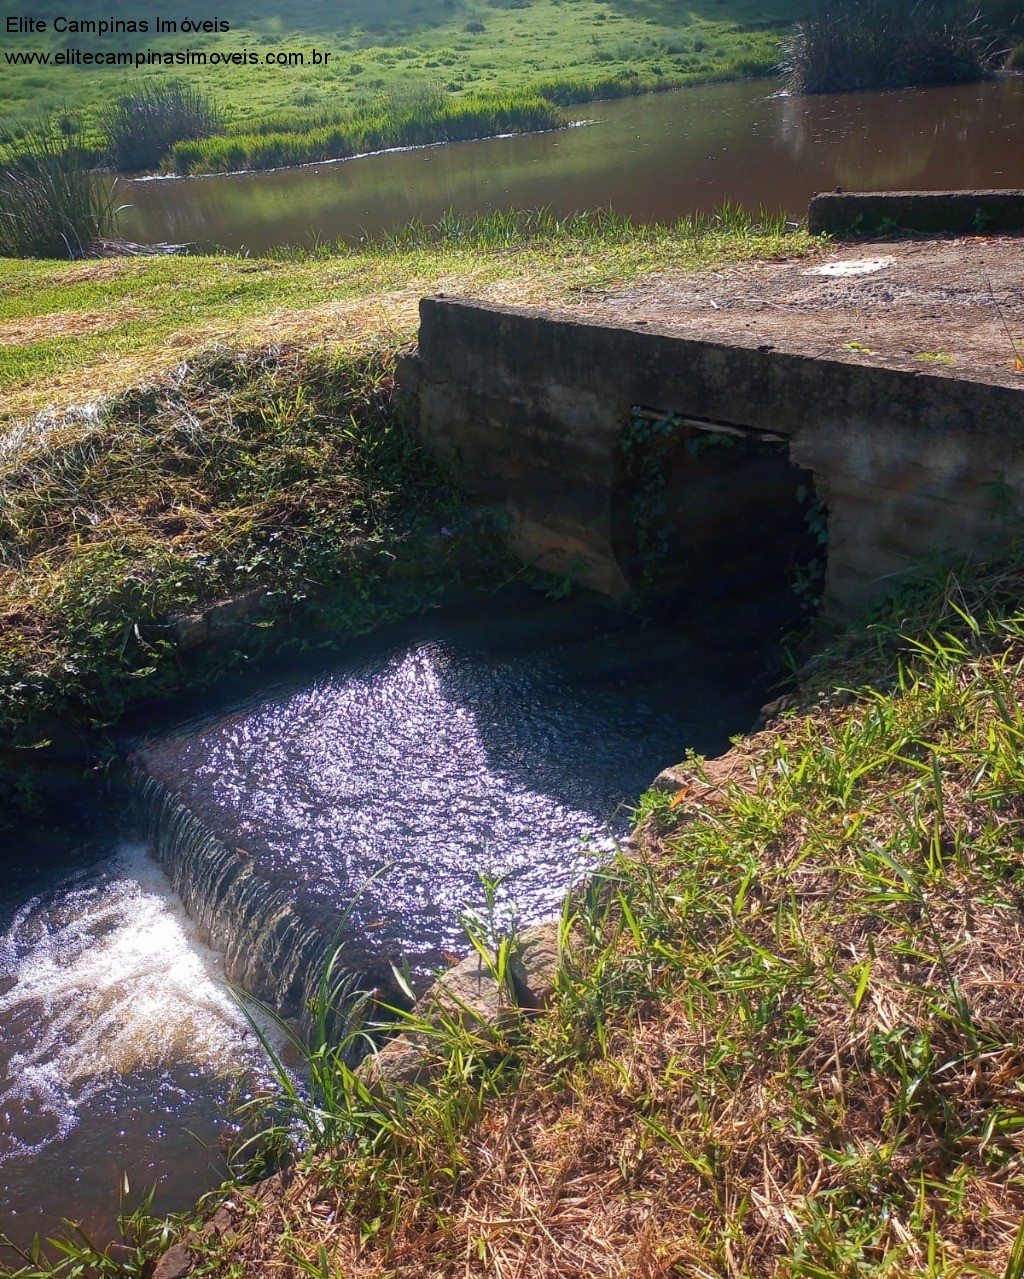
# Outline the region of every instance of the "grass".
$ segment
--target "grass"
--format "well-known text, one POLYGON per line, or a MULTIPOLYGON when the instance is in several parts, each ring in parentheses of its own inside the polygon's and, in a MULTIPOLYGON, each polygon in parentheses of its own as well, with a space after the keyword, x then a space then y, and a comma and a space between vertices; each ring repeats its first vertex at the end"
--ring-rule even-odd
POLYGON ((175 143, 207 138, 221 130, 222 124, 219 114, 211 101, 183 82, 173 80, 166 83, 143 83, 118 96, 102 116, 101 125, 107 155, 113 167, 123 171, 137 171, 157 168, 175 143))
POLYGON ((65 118, 63 130, 45 119, 23 137, 17 147, 0 148, 0 257, 86 257, 94 242, 111 232, 115 222, 114 196, 93 179, 80 132, 65 118))
POLYGON ((538 131, 562 126, 566 119, 555 105, 535 92, 522 91, 503 95, 439 95, 366 107, 347 118, 337 117, 310 130, 293 117, 266 121, 257 134, 240 134, 177 142, 169 151, 168 166, 180 174, 257 170, 339 159, 393 147, 412 146, 489 137, 505 133, 538 131))
POLYGON ((980 79, 989 72, 996 45, 1007 35, 1009 16, 1001 0, 979 6, 958 0, 916 0, 911 5, 902 0, 817 0, 809 19, 798 24, 787 44, 783 63, 790 92, 816 93, 958 83, 980 79))
POLYGON ((333 1130, 345 1132, 344 1150, 307 1148, 291 1173, 254 1195, 233 1187, 237 1231, 204 1248, 206 1273, 430 1277, 478 1275, 785 1277, 789 1279, 954 1279, 968 1275, 1020 1279, 1023 1243, 1024 1127, 1021 934, 1024 766, 1024 568, 1019 561, 919 582, 815 664, 801 710, 712 764, 692 756, 681 791, 646 795, 633 848, 600 873, 562 921, 578 937, 551 1016, 501 1033, 490 1049, 468 1046, 454 1027, 447 1043, 448 1072, 429 1087, 406 1086, 380 1099, 341 1069, 335 1077, 333 1130))
POLYGON ((56 1239, 47 1239, 44 1244, 37 1235, 30 1247, 22 1248, 12 1243, 0 1231, 0 1248, 17 1257, 16 1270, 4 1269, 2 1273, 14 1273, 26 1279, 120 1279, 149 1271, 171 1242, 175 1231, 172 1221, 155 1217, 152 1211, 153 1190, 144 1196, 134 1209, 127 1204, 132 1190, 125 1175, 119 1187, 120 1199, 117 1226, 120 1243, 101 1248, 76 1222, 64 1221, 65 1232, 56 1239))
POLYGON ((210 352, 143 389, 117 397, 96 417, 72 420, 55 430, 25 436, 0 471, 0 727, 7 745, 31 746, 47 721, 83 728, 115 722, 139 696, 166 696, 207 680, 301 628, 306 639, 356 633, 425 603, 452 574, 448 546, 420 551, 421 538, 446 522, 457 524, 455 499, 444 472, 395 419, 390 406, 387 348, 354 346, 331 355, 285 347, 253 352, 210 352), (197 671, 170 622, 220 598, 255 595, 261 604, 246 641, 205 657, 197 671))
MULTIPOLYGON (((528 4, 465 0, 429 5, 423 0, 396 0, 384 10, 366 0, 356 0, 341 7, 303 0, 282 10, 263 1, 226 0, 216 15, 230 24, 230 31, 198 36, 140 33, 93 38, 53 32, 5 37, 0 92, 0 130, 14 140, 45 111, 78 111, 98 148, 106 103, 119 91, 125 73, 153 87, 183 77, 192 89, 212 99, 223 111, 232 133, 254 136, 269 117, 340 115, 346 119, 411 93, 447 93, 453 100, 534 92, 542 84, 558 84, 577 101, 588 100, 622 84, 650 87, 763 72, 776 64, 779 37, 804 8, 804 1, 706 0, 638 0, 622 6, 591 0, 533 0, 528 4), (141 50, 253 56, 255 65, 67 67, 53 65, 52 56, 66 46, 129 54, 141 50), (50 65, 11 65, 6 56, 33 52, 51 55, 50 65), (306 65, 285 67, 267 61, 289 53, 303 54, 306 65), (312 49, 331 54, 326 63, 311 65, 312 49)), ((137 20, 139 11, 124 0, 83 0, 73 16, 137 20)), ((0 20, 20 12, 16 0, 0 0, 0 20)))
POLYGON ((321 245, 314 251, 284 248, 271 258, 167 257, 69 263, 0 261, 0 423, 71 405, 82 405, 145 380, 151 369, 169 368, 212 344, 271 343, 278 338, 341 344, 372 332, 391 332, 397 344, 414 337, 420 295, 457 290, 507 302, 573 304, 612 285, 674 269, 697 269, 717 263, 815 252, 814 244, 804 233, 783 234, 778 217, 750 217, 732 210, 711 218, 691 218, 670 226, 635 225, 609 212, 557 219, 543 210, 527 213, 512 211, 478 219, 449 215, 432 224, 414 223, 360 247, 321 245))
MULTIPOLYGON (((652 791, 640 802, 636 842, 567 906, 562 931, 572 953, 550 1018, 503 1029, 486 1045, 454 1023, 436 1042, 447 1069, 431 1086, 377 1095, 318 1040, 314 1105, 299 1096, 279 1128, 306 1121, 308 1141, 287 1177, 255 1194, 233 1185, 237 1232, 202 1244, 206 1274, 362 1276, 776 1276, 780 1279, 1020 1279, 1024 1249, 1024 1046, 1021 1029, 1024 790, 1024 568, 1019 561, 916 582, 803 671, 803 708, 717 763, 691 758, 678 794, 652 791)), ((174 684, 181 668, 164 626, 168 614, 254 583, 291 608, 322 584, 356 619, 373 617, 381 557, 418 576, 412 534, 458 506, 449 478, 393 420, 389 395, 394 353, 413 331, 415 296, 444 287, 565 307, 608 285, 667 270, 814 248, 739 218, 644 229, 609 214, 558 222, 543 214, 413 226, 366 250, 246 260, 4 264, 0 327, 23 336, 22 362, 0 365, 12 414, 49 396, 58 341, 72 347, 61 376, 83 400, 122 388, 99 412, 8 419, 0 444, 0 655, 8 730, 113 716, 142 690, 174 684)), ((45 1273, 45 1262, 28 1257, 23 1274, 45 1273)), ((66 1266, 93 1264, 84 1245, 66 1266)))
MULTIPOLYGON (((445 539, 445 557, 428 538, 443 524, 457 528, 458 500, 449 478, 396 421, 391 406, 395 353, 414 338, 420 295, 455 289, 501 300, 573 305, 595 290, 664 270, 815 251, 806 235, 783 235, 779 221, 729 213, 670 227, 639 227, 611 213, 556 220, 547 213, 501 214, 475 222, 452 215, 433 226, 416 224, 364 248, 282 252, 276 259, 170 258, 71 263, 0 262, 0 387, 8 417, 0 420, 0 738, 9 804, 31 788, 31 776, 51 758, 45 742, 66 750, 68 731, 95 732, 142 698, 170 694, 287 640, 300 624, 325 638, 365 629, 385 617, 420 607, 467 566, 460 538, 445 539), (197 672, 167 619, 257 591, 263 611, 246 644, 215 655, 197 672)), ((469 559, 487 567, 487 543, 469 550, 469 559)))

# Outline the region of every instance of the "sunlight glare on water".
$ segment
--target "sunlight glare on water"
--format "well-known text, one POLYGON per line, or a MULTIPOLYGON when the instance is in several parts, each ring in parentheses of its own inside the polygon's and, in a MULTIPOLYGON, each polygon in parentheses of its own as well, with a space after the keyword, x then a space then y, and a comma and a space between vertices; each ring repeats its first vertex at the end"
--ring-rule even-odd
POLYGON ((465 943, 459 914, 483 901, 482 878, 498 882, 499 914, 527 923, 558 913, 567 885, 593 869, 595 856, 609 853, 628 828, 629 805, 664 763, 684 754, 687 745, 727 740, 727 721, 744 722, 735 705, 749 699, 748 689, 700 687, 672 666, 647 674, 645 688, 629 676, 651 636, 602 635, 525 653, 489 653, 451 633, 428 635, 297 685, 267 690, 256 700, 149 741, 141 755, 145 768, 178 795, 192 812, 268 884, 287 885, 288 897, 308 918, 348 916, 348 929, 370 953, 404 955, 416 966, 437 963, 439 951, 457 952, 465 943))

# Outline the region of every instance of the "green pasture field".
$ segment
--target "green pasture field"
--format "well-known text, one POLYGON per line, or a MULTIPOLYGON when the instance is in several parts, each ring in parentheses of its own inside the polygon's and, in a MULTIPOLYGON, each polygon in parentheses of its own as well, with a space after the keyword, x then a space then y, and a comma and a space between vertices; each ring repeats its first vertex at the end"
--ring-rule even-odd
POLYGON ((385 6, 366 0, 348 0, 340 6, 323 0, 298 0, 281 13, 261 0, 230 0, 191 15, 200 20, 218 18, 231 29, 218 33, 155 35, 155 17, 184 19, 187 9, 119 0, 86 0, 64 10, 56 0, 0 0, 0 141, 13 139, 43 113, 82 113, 88 130, 94 129, 105 102, 130 83, 182 79, 216 99, 234 132, 251 133, 268 117, 335 116, 383 101, 414 102, 424 94, 500 94, 540 85, 569 87, 579 100, 600 95, 600 86, 627 76, 644 88, 768 72, 777 60, 779 39, 805 6, 805 0, 487 0, 396 0, 385 6), (257 64, 139 68, 11 64, 13 55, 35 52, 52 56, 74 48, 84 52, 146 51, 245 54, 257 64), (148 20, 147 33, 95 35, 53 31, 54 18, 148 20), (48 21, 44 33, 8 31, 8 21, 26 17, 48 21), (302 65, 269 64, 268 60, 301 53, 302 65), (312 66, 313 49, 330 59, 312 66))

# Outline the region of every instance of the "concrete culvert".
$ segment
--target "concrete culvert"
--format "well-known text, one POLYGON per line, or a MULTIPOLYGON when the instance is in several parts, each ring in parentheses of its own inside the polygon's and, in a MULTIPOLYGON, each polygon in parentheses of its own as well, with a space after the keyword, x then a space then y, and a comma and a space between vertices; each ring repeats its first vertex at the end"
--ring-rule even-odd
POLYGON ((635 406, 622 438, 622 463, 613 498, 613 545, 621 571, 637 595, 656 608, 699 615, 722 611, 751 631, 762 634, 798 627, 812 620, 823 590, 828 542, 827 513, 815 490, 813 473, 791 461, 787 436, 692 419, 666 410, 635 406))

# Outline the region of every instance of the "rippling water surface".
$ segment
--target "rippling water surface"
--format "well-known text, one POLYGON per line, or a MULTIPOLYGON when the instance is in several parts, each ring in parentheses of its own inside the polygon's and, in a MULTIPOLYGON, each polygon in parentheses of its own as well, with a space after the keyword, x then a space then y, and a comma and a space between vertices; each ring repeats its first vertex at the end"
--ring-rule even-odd
POLYGON ((711 212, 725 201, 804 215, 810 195, 842 185, 849 191, 1024 186, 1024 77, 1016 76, 976 84, 884 92, 781 97, 776 81, 736 82, 589 104, 577 112, 595 123, 590 127, 387 154, 305 168, 181 180, 120 183, 117 199, 131 206, 121 218, 121 231, 130 239, 187 242, 260 252, 280 244, 308 245, 341 237, 353 241, 419 217, 431 223, 449 209, 465 214, 548 206, 558 215, 610 205, 638 220, 671 221, 695 211, 711 212))
POLYGON ((141 1193, 160 1181, 160 1203, 179 1209, 195 1196, 198 1169, 219 1164, 218 1141, 231 1087, 227 1073, 262 1065, 239 1009, 219 979, 218 957, 198 943, 160 868, 140 845, 98 846, 88 851, 91 864, 69 873, 57 873, 26 900, 0 900, 0 1208, 0 1230, 25 1245, 35 1232, 52 1232, 63 1216, 74 1217, 104 1242, 110 1237, 120 1186, 126 1175, 137 1203, 141 1193))
POLYGON ((430 964, 464 944, 459 915, 467 906, 480 907, 483 880, 498 881, 502 912, 526 922, 556 912, 568 884, 627 831, 629 807, 662 767, 681 758, 689 747, 708 753, 724 748, 729 734, 747 727, 758 701, 749 684, 719 675, 666 629, 573 636, 520 651, 504 643, 509 619, 497 618, 488 628, 428 628, 300 684, 283 684, 223 715, 201 720, 149 747, 146 764, 270 883, 289 882, 293 897, 312 914, 353 908, 347 929, 360 934, 365 948, 430 964))

